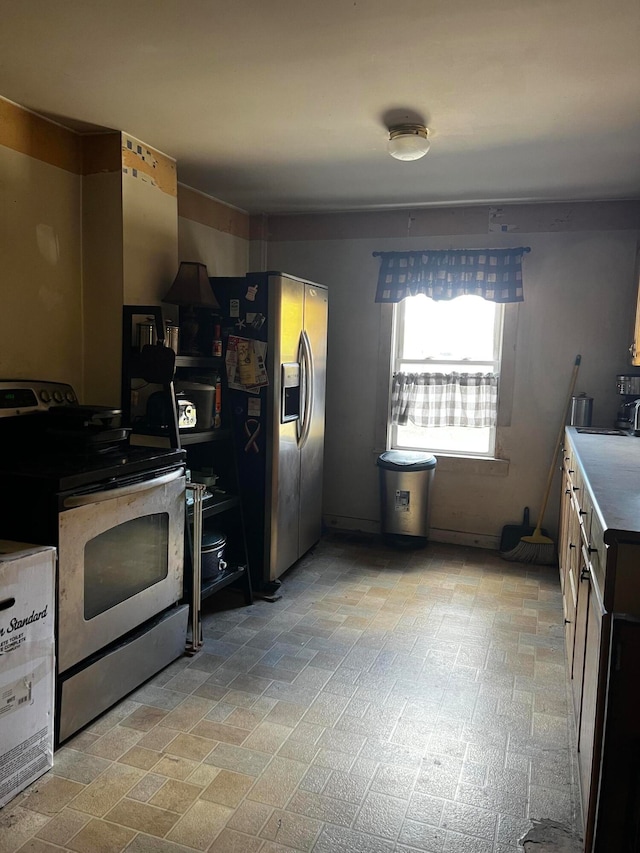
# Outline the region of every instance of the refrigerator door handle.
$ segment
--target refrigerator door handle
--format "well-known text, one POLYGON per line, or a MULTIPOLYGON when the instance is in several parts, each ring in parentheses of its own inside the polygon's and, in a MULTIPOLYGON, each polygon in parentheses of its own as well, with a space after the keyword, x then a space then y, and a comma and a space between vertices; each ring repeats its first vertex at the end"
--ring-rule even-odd
POLYGON ((301 416, 299 421, 298 438, 298 447, 301 448, 306 444, 309 435, 311 423, 311 414, 313 409, 314 399, 313 377, 314 373, 313 355, 310 342, 306 330, 303 330, 300 339, 300 361, 302 368, 302 375, 301 379, 302 387, 302 397, 301 416))

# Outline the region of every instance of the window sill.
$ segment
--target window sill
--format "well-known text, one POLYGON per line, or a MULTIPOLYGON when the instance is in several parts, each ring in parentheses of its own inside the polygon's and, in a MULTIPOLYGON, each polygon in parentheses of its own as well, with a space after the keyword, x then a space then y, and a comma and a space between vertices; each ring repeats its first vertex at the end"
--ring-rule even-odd
MULTIPOLYGON (((448 472, 460 474, 504 477, 508 476, 510 460, 490 457, 468 456, 463 456, 451 454, 435 453, 437 460, 437 470, 441 472, 448 472)), ((376 458, 380 453, 385 451, 376 451, 376 458)))
POLYGON ((509 460, 486 457, 460 456, 438 453, 440 454, 436 454, 439 471, 460 473, 487 476, 507 476, 509 472, 509 460))

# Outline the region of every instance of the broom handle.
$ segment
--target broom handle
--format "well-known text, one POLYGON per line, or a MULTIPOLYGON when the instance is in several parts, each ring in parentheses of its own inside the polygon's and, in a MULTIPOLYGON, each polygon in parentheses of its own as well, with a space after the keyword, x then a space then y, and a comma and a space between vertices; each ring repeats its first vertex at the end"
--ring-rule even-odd
POLYGON ((560 448, 564 433, 568 411, 575 387, 580 363, 581 363, 581 355, 577 355, 575 360, 570 382, 569 391, 567 397, 560 428, 557 438, 548 476, 544 495, 534 534, 535 535, 539 534, 541 529, 546 508, 548 501, 555 472, 556 459, 560 448))

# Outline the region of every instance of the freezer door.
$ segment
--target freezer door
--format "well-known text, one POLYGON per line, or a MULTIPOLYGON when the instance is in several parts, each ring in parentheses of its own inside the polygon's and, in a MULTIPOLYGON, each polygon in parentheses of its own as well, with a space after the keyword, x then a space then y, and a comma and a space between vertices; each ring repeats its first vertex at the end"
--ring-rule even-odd
POLYGON ((321 532, 326 373, 328 304, 328 292, 326 288, 305 284, 304 321, 302 336, 302 392, 305 402, 301 405, 300 450, 300 488, 298 556, 301 556, 319 540, 321 532))
POLYGON ((295 365, 299 364, 301 331, 303 327, 304 287, 301 282, 282 276, 269 276, 269 335, 270 349, 268 356, 272 383, 270 412, 272 441, 268 445, 267 472, 268 504, 266 508, 265 579, 275 580, 297 560, 299 555, 298 530, 300 479, 300 453, 298 445, 299 418, 283 419, 282 414, 287 404, 282 400, 288 393, 286 384, 295 373, 295 365))

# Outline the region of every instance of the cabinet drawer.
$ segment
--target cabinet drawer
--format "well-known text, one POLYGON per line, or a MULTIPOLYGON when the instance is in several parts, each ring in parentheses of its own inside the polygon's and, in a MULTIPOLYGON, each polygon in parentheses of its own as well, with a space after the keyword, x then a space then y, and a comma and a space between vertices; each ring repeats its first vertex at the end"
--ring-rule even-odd
POLYGON ((590 496, 585 486, 584 478, 581 470, 574 459, 571 457, 565 468, 565 479, 563 485, 563 492, 569 492, 571 499, 572 508, 580 523, 585 545, 589 542, 592 509, 592 504, 590 496))
POLYGON ((601 522, 596 512, 592 511, 591 516, 591 523, 589 549, 589 556, 595 579, 599 588, 601 598, 604 597, 606 571, 607 549, 603 538, 604 534, 601 522))
POLYGON ((577 510, 580 522, 583 541, 587 549, 587 551, 590 547, 591 537, 591 530, 593 511, 593 506, 591 498, 589 494, 585 489, 581 489, 576 495, 577 510))
POLYGON ((563 466, 567 472, 571 475, 575 472, 576 467, 573 449, 572 449, 571 445, 567 439, 562 451, 563 455, 563 466))

